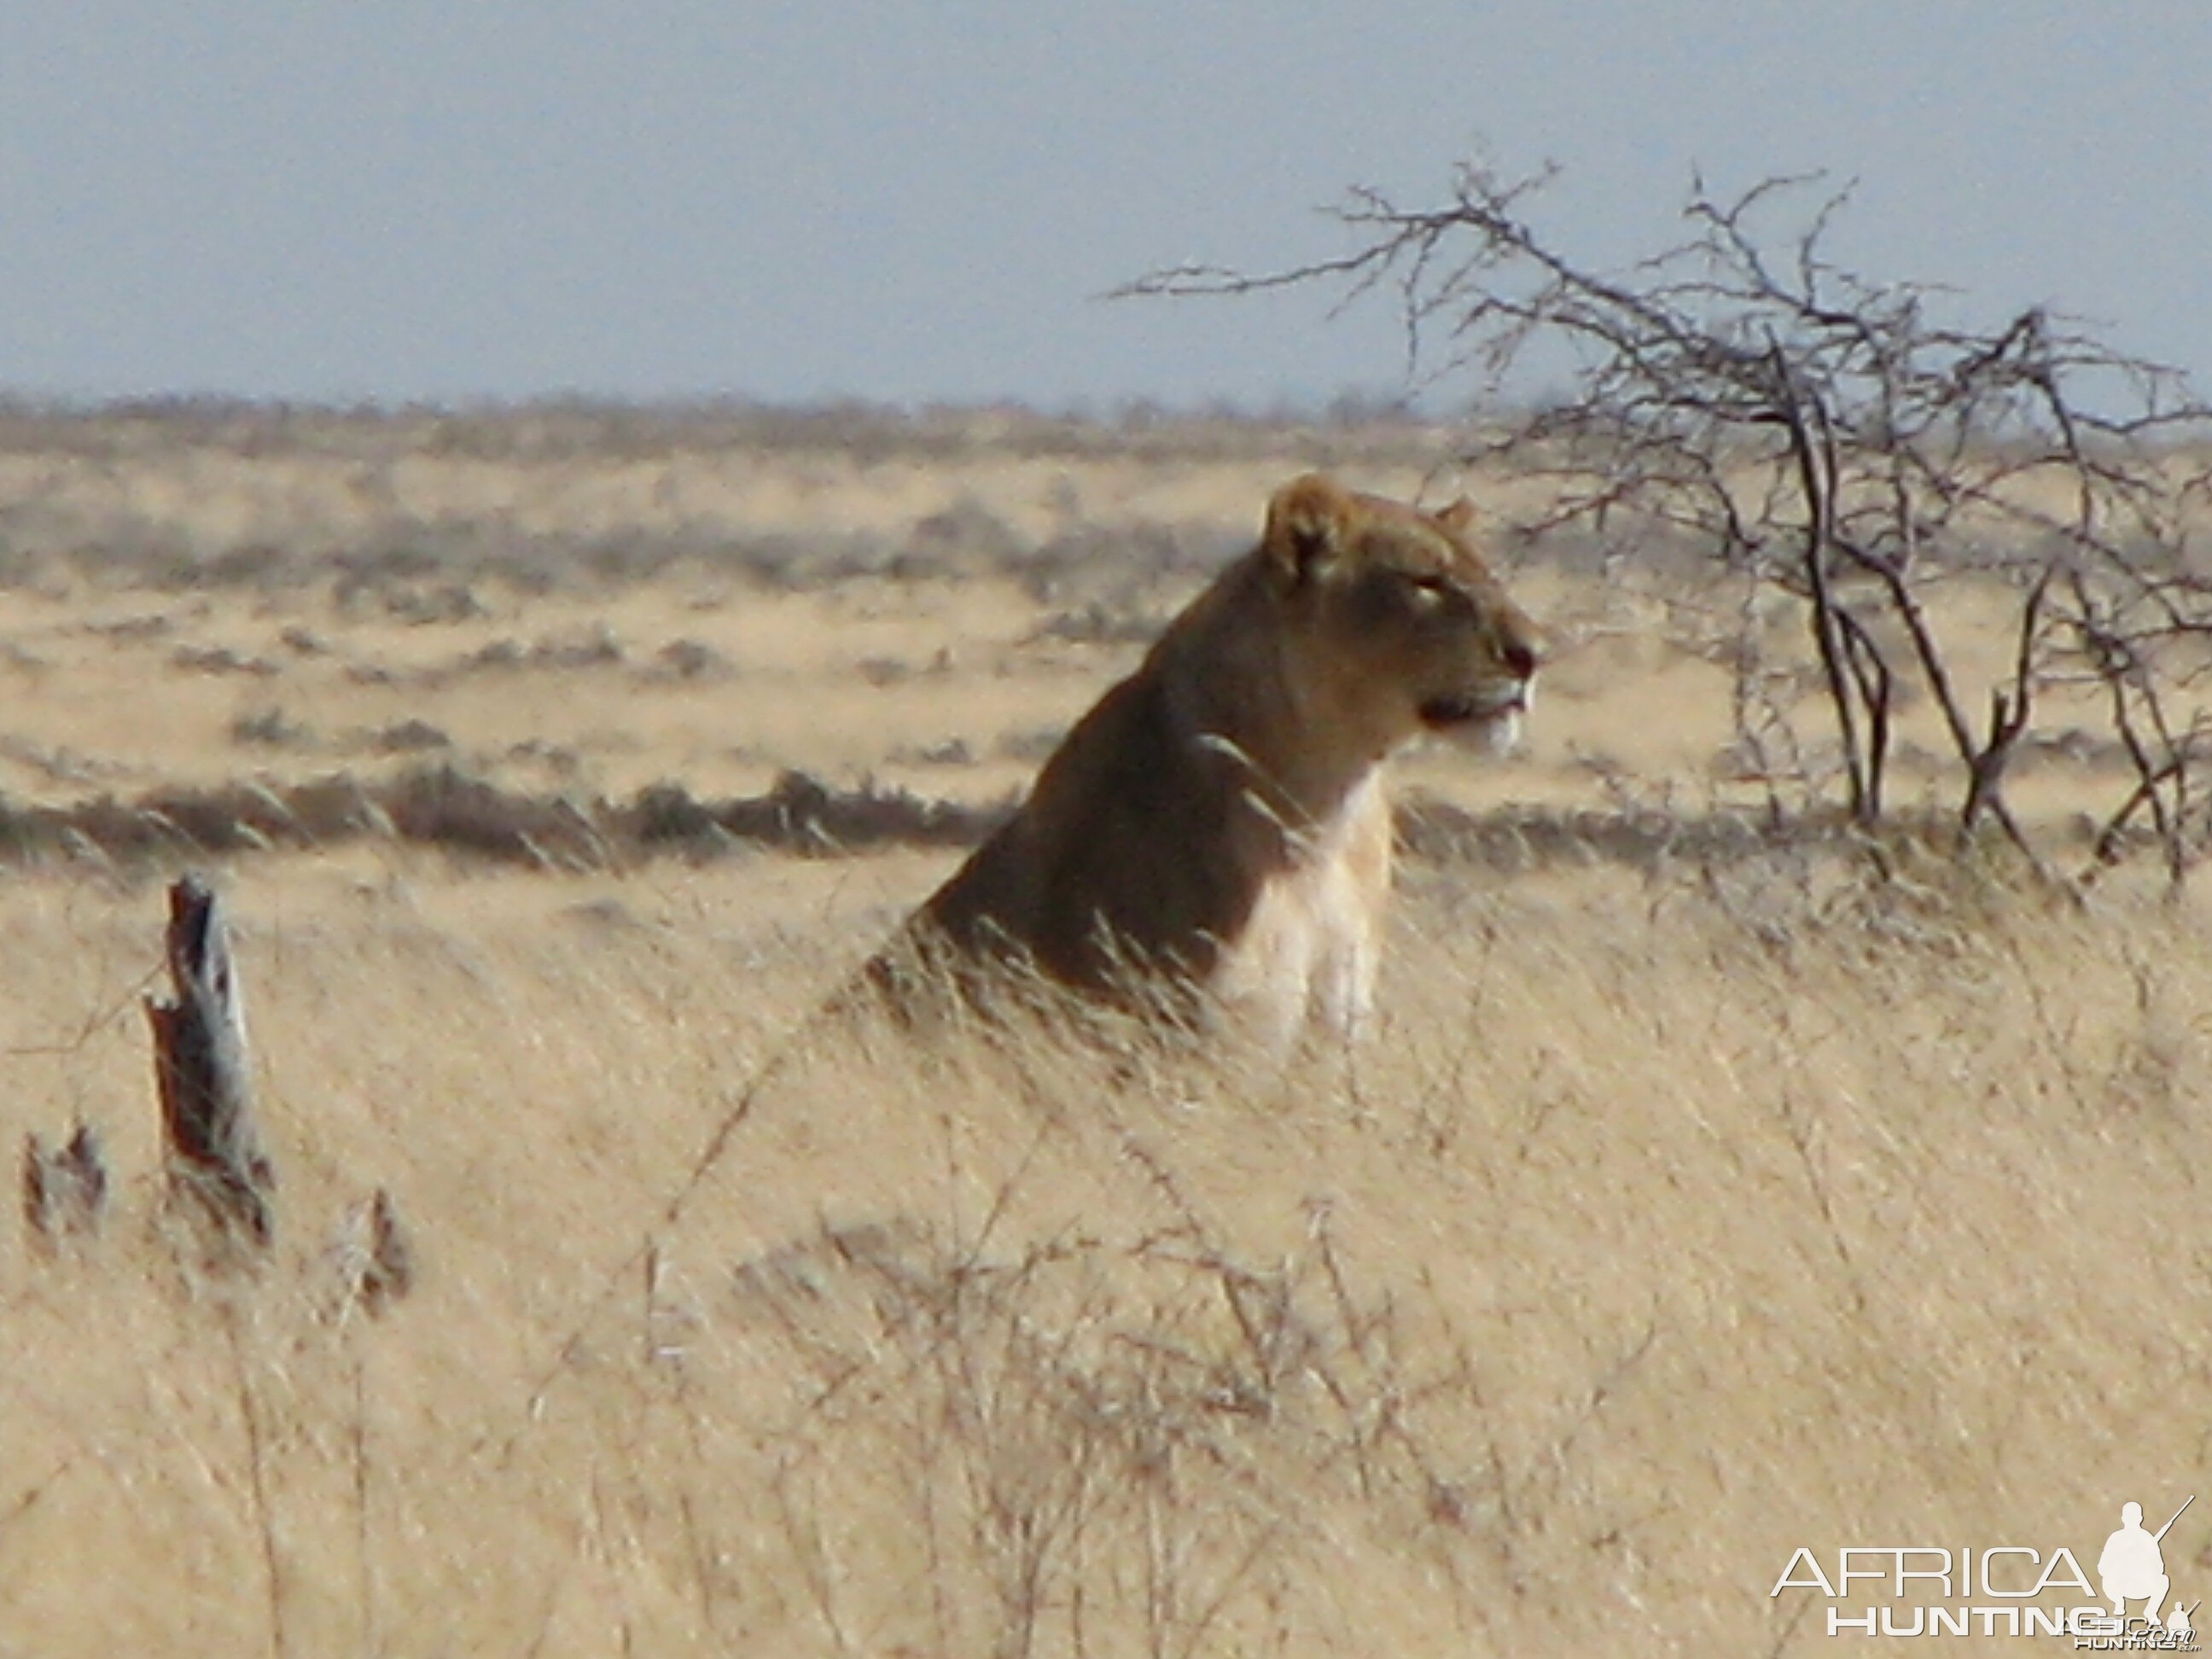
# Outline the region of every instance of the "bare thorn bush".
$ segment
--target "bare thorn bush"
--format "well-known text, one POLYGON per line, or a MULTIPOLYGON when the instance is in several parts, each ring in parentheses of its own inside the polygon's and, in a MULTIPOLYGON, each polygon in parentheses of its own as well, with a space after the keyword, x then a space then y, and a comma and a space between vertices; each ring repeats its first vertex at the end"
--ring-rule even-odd
POLYGON ((1685 545, 1743 588, 1743 623, 1732 640, 1740 750, 1769 787, 1773 812, 1838 810, 1864 828, 1890 813, 1901 714, 1910 697, 1925 698, 1938 717, 1948 807, 1962 838, 1990 825, 2039 867, 2045 857, 2007 801, 2007 769, 2053 701, 2077 710, 2087 692, 2129 757, 2130 781, 2109 808, 2093 862, 2100 867, 2148 843, 2177 883, 2203 854, 2212 829, 2203 773, 2209 732, 2191 702, 2212 659, 2212 581, 2187 520, 2212 494, 2212 412, 2178 373, 2105 344, 2087 325, 2039 307, 1984 325, 1957 320, 1961 304, 1932 284, 1870 279, 1831 254, 1832 232, 1849 196, 1815 177, 1772 177, 1732 196, 1692 182, 1680 240, 1620 271, 1600 269, 1554 240, 1534 215, 1547 175, 1516 179, 1467 163, 1440 204, 1408 208, 1379 190, 1356 188, 1336 210, 1350 252, 1270 274, 1189 266, 1153 273, 1121 291, 1144 295, 1236 295, 1318 285, 1351 301, 1381 294, 1399 308, 1409 372, 1429 385, 1472 382, 1492 397, 1534 377, 1566 376, 1565 395, 1508 427, 1477 428, 1466 459, 1471 468, 1555 478, 1560 493, 1517 527, 1531 538, 1593 538, 1610 562, 1651 561, 1685 545), (2001 670, 1969 670, 1948 620, 1953 595, 2008 612, 2012 651, 2001 670), (1790 685, 1809 655, 1830 757, 1818 765, 1790 685), (1768 594, 1785 599, 1798 618, 1798 644, 1785 652, 1753 620, 1768 594))

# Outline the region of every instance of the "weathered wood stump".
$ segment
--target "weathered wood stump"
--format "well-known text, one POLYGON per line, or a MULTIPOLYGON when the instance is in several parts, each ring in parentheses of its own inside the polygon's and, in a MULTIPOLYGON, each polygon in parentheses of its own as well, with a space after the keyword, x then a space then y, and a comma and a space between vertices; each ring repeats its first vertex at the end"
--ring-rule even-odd
POLYGON ((145 1003, 152 1030, 171 1192, 237 1243, 264 1248, 274 1239, 274 1168, 260 1145, 252 1109, 249 1055, 241 994, 217 896, 204 880, 188 875, 170 887, 167 949, 174 1001, 145 1003))

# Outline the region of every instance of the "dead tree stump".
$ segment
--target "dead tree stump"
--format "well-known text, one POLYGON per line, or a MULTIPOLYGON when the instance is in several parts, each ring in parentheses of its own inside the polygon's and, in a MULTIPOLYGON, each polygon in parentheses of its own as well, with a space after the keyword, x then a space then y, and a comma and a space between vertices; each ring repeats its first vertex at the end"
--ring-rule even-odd
POLYGON ((249 1057, 241 994, 217 896, 204 880, 189 875, 171 885, 167 946, 174 1001, 145 1003, 152 1034, 172 1194, 238 1242, 264 1248, 273 1238, 274 1169, 260 1145, 252 1112, 249 1057))

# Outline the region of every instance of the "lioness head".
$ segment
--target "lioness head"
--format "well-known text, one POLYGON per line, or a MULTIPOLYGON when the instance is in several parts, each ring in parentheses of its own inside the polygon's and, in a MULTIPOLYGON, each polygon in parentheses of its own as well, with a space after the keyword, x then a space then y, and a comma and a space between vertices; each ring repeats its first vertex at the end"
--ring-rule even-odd
POLYGON ((1463 500, 1437 514, 1346 489, 1320 475, 1308 475, 1285 486, 1272 500, 1261 547, 1286 626, 1285 647, 1298 659, 1293 678, 1316 699, 1312 716, 1358 736, 1379 757, 1426 732, 1442 735, 1495 751, 1511 746, 1531 700, 1543 647, 1539 629, 1507 594, 1468 535, 1473 508, 1463 500))

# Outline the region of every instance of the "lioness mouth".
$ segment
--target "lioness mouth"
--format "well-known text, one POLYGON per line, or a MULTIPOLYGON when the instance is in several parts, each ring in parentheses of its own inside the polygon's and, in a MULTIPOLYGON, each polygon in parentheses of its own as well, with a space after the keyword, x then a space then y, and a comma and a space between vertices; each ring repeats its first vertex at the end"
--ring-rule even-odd
POLYGON ((1419 706, 1419 717, 1426 726, 1439 730, 1475 723, 1498 720, 1516 713, 1524 705, 1522 695, 1517 691, 1501 696, 1480 698, 1469 695, 1446 696, 1431 699, 1419 706))

